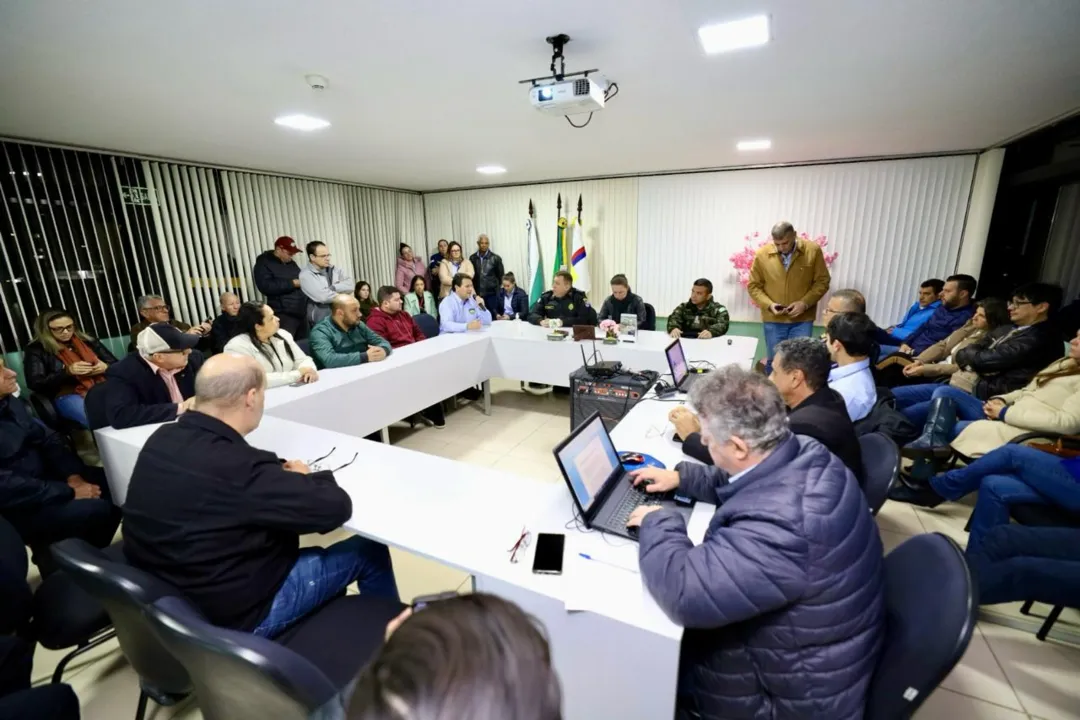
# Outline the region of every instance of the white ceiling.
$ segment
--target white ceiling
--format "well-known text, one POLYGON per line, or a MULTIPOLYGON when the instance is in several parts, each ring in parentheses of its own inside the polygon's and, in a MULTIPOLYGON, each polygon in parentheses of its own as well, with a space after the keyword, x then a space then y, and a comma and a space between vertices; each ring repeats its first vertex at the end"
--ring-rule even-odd
POLYGON ((0 5, 0 134, 164 157, 419 190, 681 169, 982 149, 1080 106, 1080 0, 395 0, 1 0, 0 5), (558 32, 570 34, 567 71, 597 67, 620 84, 620 95, 582 131, 532 109, 520 79, 547 74, 551 51, 542 38, 558 32), (697 43, 696 28, 705 23, 736 19, 761 12, 772 15, 773 41, 765 47, 706 57, 697 43), (271 121, 285 112, 305 112, 329 119, 333 127, 310 135, 284 130, 271 121), (771 137, 773 150, 751 154, 735 152, 736 139, 771 137), (330 89, 316 94, 303 80, 307 72, 328 76, 330 89), (502 163, 510 172, 495 178, 475 173, 477 164, 502 163))

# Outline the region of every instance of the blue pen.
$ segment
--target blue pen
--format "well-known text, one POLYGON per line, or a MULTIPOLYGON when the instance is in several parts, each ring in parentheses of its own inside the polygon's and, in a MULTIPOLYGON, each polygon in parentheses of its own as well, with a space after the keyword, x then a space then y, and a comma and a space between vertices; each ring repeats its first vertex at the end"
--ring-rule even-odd
POLYGON ((613 563, 595 558, 587 554, 578 552, 579 556, 584 559, 603 564, 632 573, 639 574, 639 570, 629 568, 613 563))

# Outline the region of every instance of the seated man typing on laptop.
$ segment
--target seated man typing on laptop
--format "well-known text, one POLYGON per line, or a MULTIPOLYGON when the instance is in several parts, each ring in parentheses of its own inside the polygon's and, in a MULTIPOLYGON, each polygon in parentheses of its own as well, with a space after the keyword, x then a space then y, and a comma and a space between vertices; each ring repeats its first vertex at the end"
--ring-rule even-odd
POLYGON ((646 482, 648 492, 679 491, 695 499, 719 505, 700 546, 692 545, 683 516, 662 507, 642 506, 631 515, 627 525, 639 526, 640 564, 644 584, 670 619, 686 628, 682 643, 677 704, 680 712, 702 718, 757 717, 862 718, 868 688, 884 639, 884 594, 881 541, 854 475, 819 442, 790 432, 781 395, 766 378, 733 365, 710 372, 691 390, 691 402, 701 413, 703 437, 717 467, 680 462, 674 471, 647 469, 635 473, 635 483, 646 482))

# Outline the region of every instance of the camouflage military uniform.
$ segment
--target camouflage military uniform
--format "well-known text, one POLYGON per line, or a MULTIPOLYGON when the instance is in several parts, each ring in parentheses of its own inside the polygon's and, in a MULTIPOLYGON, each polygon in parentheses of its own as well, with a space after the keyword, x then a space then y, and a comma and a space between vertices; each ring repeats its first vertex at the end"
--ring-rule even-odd
POLYGON ((684 337, 694 338, 704 330, 708 330, 714 338, 720 336, 727 332, 729 325, 729 314, 726 308, 711 298, 704 307, 700 308, 688 301, 679 305, 669 316, 667 320, 667 331, 678 328, 684 337))

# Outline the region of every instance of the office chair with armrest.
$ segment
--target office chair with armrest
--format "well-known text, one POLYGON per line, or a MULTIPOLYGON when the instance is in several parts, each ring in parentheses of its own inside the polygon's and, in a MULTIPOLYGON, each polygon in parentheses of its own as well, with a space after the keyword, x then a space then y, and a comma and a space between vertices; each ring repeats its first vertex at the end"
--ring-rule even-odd
POLYGON ((900 459, 899 448, 893 440, 884 434, 875 432, 858 437, 862 459, 862 487, 872 514, 876 515, 887 499, 889 491, 900 475, 900 459))

